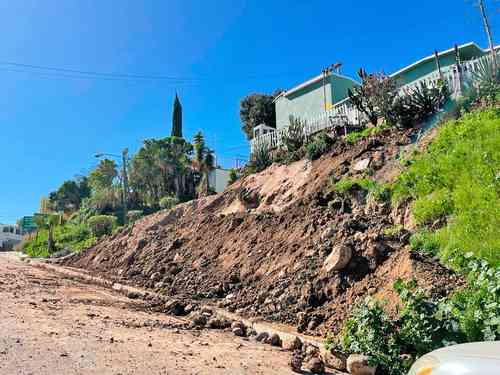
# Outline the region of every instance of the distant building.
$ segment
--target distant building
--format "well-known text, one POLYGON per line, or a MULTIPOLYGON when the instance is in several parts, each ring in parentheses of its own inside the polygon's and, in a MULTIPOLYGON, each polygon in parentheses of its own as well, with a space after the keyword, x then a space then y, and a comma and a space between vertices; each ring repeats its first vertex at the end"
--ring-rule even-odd
MULTIPOLYGON (((34 221, 34 216, 24 216, 18 221, 22 234, 25 234, 33 232, 37 229, 37 227, 34 221)), ((37 215, 39 214, 34 214, 37 215)))
POLYGON ((12 250, 15 245, 20 242, 22 237, 21 232, 21 228, 16 225, 10 225, 0 224, 0 251, 12 250))
POLYGON ((210 188, 214 190, 217 193, 223 192, 229 183, 229 170, 224 169, 220 168, 216 168, 211 171, 210 172, 208 176, 209 184, 210 188))

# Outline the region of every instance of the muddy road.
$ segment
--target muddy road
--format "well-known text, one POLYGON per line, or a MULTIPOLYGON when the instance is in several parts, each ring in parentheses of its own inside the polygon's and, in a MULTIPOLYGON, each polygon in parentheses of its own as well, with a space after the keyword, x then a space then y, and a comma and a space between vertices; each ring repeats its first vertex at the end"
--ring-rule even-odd
POLYGON ((0 253, 0 375, 21 374, 45 375, 94 374, 124 375, 129 374, 232 374, 292 374, 288 366, 289 355, 282 350, 236 337, 227 332, 186 330, 181 328, 183 322, 179 319, 150 311, 141 301, 129 299, 110 290, 74 281, 32 266, 22 261, 13 253, 0 253))

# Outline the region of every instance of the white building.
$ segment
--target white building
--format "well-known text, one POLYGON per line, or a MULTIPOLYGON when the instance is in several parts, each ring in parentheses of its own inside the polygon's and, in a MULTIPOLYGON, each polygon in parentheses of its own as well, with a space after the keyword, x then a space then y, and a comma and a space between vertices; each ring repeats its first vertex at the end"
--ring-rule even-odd
POLYGON ((10 249, 16 244, 20 242, 22 237, 21 234, 21 230, 18 226, 14 225, 8 225, 0 224, 0 250, 5 250, 10 249))
POLYGON ((227 186, 229 182, 229 170, 220 168, 216 168, 211 171, 210 172, 208 177, 209 183, 210 188, 214 190, 217 194, 223 191, 227 186))

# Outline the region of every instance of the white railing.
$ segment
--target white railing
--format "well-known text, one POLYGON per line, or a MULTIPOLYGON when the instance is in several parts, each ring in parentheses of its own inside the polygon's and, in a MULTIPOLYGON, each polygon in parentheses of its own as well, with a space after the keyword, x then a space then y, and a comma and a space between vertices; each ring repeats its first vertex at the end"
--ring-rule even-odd
MULTIPOLYGON (((429 86, 435 86, 441 78, 446 82, 452 97, 456 98, 461 96, 463 83, 473 83, 475 73, 479 71, 481 64, 492 59, 491 55, 488 54, 479 58, 462 62, 460 76, 455 64, 441 69, 441 76, 437 70, 408 84, 401 86, 399 90, 401 94, 417 89, 423 83, 429 86)), ((354 107, 349 98, 347 98, 335 104, 331 109, 330 109, 321 114, 315 116, 297 117, 306 123, 304 130, 304 136, 308 137, 322 130, 328 129, 346 124, 356 125, 363 121, 366 121, 366 116, 354 107)), ((273 132, 258 136, 250 141, 251 153, 259 148, 270 149, 276 148, 282 145, 283 137, 288 134, 288 127, 283 127, 273 132)), ((500 64, 500 50, 496 54, 498 63, 500 64)))

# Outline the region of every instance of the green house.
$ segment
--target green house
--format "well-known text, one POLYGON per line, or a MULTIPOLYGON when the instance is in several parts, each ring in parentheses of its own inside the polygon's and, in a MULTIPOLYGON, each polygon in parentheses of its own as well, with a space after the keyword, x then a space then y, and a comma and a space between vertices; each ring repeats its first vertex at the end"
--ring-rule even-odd
POLYGON ((276 125, 278 130, 289 125, 289 119, 291 115, 297 118, 308 119, 319 116, 336 104, 348 97, 348 89, 359 83, 348 77, 335 73, 331 73, 326 76, 321 74, 289 90, 283 92, 275 99, 276 119, 276 125))
MULTIPOLYGON (((416 81, 439 70, 435 54, 432 54, 397 71, 390 75, 391 77, 396 79, 399 85, 405 85, 416 81)), ((475 59, 485 55, 489 52, 481 48, 476 44, 472 42, 458 46, 457 48, 460 61, 467 61, 475 59)), ((449 70, 453 66, 455 65, 457 60, 454 47, 449 49, 438 53, 438 59, 440 67, 443 71, 449 70)))

